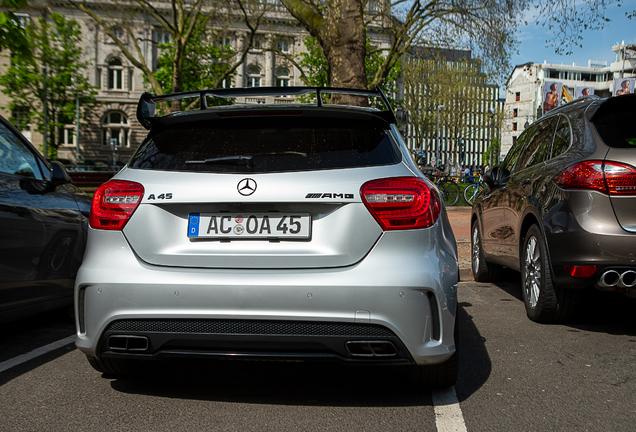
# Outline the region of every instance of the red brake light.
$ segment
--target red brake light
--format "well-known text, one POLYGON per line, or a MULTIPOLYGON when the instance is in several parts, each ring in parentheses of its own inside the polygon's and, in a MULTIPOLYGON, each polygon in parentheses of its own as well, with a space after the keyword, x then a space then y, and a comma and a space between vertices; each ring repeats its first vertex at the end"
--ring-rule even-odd
POLYGON ((636 169, 633 167, 625 164, 614 162, 605 162, 604 171, 610 195, 636 195, 636 169))
POLYGON ((636 195, 636 169, 629 165, 616 162, 592 161, 579 162, 568 167, 555 178, 555 183, 563 189, 580 189, 595 190, 608 195, 636 195))
POLYGON ((129 219, 140 203, 144 193, 144 189, 142 185, 134 182, 114 180, 106 183, 99 187, 95 193, 93 198, 89 222, 91 227, 95 229, 112 230, 122 230, 129 219))
POLYGON ((399 230, 425 228, 432 226, 436 221, 440 213, 440 203, 439 198, 433 188, 423 179, 411 177, 402 177, 374 180, 366 183, 362 186, 360 191, 363 202, 372 215, 384 230, 399 230))

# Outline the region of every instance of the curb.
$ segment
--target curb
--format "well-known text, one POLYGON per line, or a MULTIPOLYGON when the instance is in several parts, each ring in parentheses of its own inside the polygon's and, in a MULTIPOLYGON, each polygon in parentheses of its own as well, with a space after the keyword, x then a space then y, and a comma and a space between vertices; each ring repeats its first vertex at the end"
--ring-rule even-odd
POLYGON ((472 269, 468 268, 462 268, 459 270, 460 276, 460 282, 469 282, 474 281, 474 278, 472 274, 472 269))

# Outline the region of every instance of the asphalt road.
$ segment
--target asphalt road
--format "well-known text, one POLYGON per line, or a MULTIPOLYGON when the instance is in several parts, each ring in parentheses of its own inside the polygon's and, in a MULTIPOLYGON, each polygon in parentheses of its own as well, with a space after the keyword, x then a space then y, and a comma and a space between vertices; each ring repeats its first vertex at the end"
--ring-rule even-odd
MULTIPOLYGON (((102 376, 90 367, 82 354, 71 344, 0 372, 0 430, 121 430, 148 431, 171 430, 254 431, 438 431, 431 390, 409 387, 399 370, 380 368, 357 368, 327 363, 301 363, 173 361, 150 366, 135 379, 115 379, 102 376)), ((587 316, 570 325, 538 325, 526 319, 518 281, 489 284, 469 282, 460 283, 460 379, 455 387, 465 429, 470 431, 636 431, 636 301, 594 292, 586 301, 587 316)), ((72 322, 62 313, 54 313, 0 328, 0 364, 47 344, 73 335, 72 322)))

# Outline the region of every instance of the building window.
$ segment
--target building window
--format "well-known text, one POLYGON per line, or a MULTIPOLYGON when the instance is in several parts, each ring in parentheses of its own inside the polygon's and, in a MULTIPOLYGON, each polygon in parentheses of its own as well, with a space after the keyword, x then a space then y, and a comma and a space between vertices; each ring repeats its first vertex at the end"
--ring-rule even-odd
POLYGON ((514 122, 512 124, 512 129, 513 131, 517 131, 517 124, 518 123, 514 122))
POLYGON ((514 108, 516 109, 513 109, 513 117, 516 117, 514 118, 518 117, 518 109, 514 108))
POLYGON ((276 86, 279 87, 287 87, 289 86, 290 78, 289 70, 285 68, 281 67, 276 70, 276 86))
POLYGON ((279 41, 277 45, 278 52, 279 51, 285 53, 289 53, 290 49, 290 45, 289 41, 279 41))
POLYGON ((119 90, 123 89, 123 65, 121 61, 117 58, 111 58, 108 62, 108 89, 113 90, 119 90))
POLYGON ((13 123, 18 130, 23 131, 30 131, 29 108, 27 107, 17 107, 12 111, 11 115, 13 123))
POLYGON ((260 36, 255 36, 253 40, 253 42, 252 49, 257 50, 261 50, 264 45, 264 41, 262 37, 260 36))
POLYGON ((121 112, 111 112, 106 114, 102 122, 102 146, 130 147, 130 143, 128 137, 130 130, 130 126, 128 123, 127 117, 121 112))
POLYGON ((71 145, 75 144, 74 136, 75 136, 74 126, 72 125, 65 125, 63 129, 62 130, 62 140, 61 144, 64 145, 71 145))
POLYGON ((260 87, 261 73, 260 69, 258 66, 252 65, 248 67, 248 78, 247 87, 260 87))
POLYGON ((226 46, 232 47, 232 36, 231 36, 228 35, 223 38, 223 45, 226 46))
POLYGON ((16 17, 21 28, 26 28, 30 22, 30 17, 28 14, 20 13, 14 13, 15 18, 16 17))
POLYGON ((157 43, 165 43, 167 44, 171 42, 171 37, 169 32, 162 31, 158 31, 157 34, 157 43))
POLYGON ((516 102, 520 101, 520 92, 516 92, 515 95, 515 101, 518 101, 516 102))

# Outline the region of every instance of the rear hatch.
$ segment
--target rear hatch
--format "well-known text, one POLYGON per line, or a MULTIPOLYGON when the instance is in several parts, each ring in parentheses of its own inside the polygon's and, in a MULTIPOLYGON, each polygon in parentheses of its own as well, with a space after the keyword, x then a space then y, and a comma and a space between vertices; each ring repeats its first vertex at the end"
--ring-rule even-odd
POLYGON ((611 98, 604 102, 593 116, 592 121, 603 141, 609 148, 605 158, 605 171, 609 189, 611 202, 616 216, 621 226, 627 231, 636 232, 636 183, 636 94, 631 94, 611 98))
POLYGON ((387 131, 388 124, 368 114, 343 113, 325 116, 324 109, 319 116, 309 116, 301 110, 265 115, 242 116, 233 112, 233 117, 180 122, 162 130, 152 132, 118 178, 140 183, 144 189, 143 199, 122 231, 135 253, 143 260, 153 265, 204 268, 319 268, 348 266, 360 261, 373 247, 384 232, 360 199, 360 187, 372 179, 414 175, 402 162, 402 155, 387 131))

